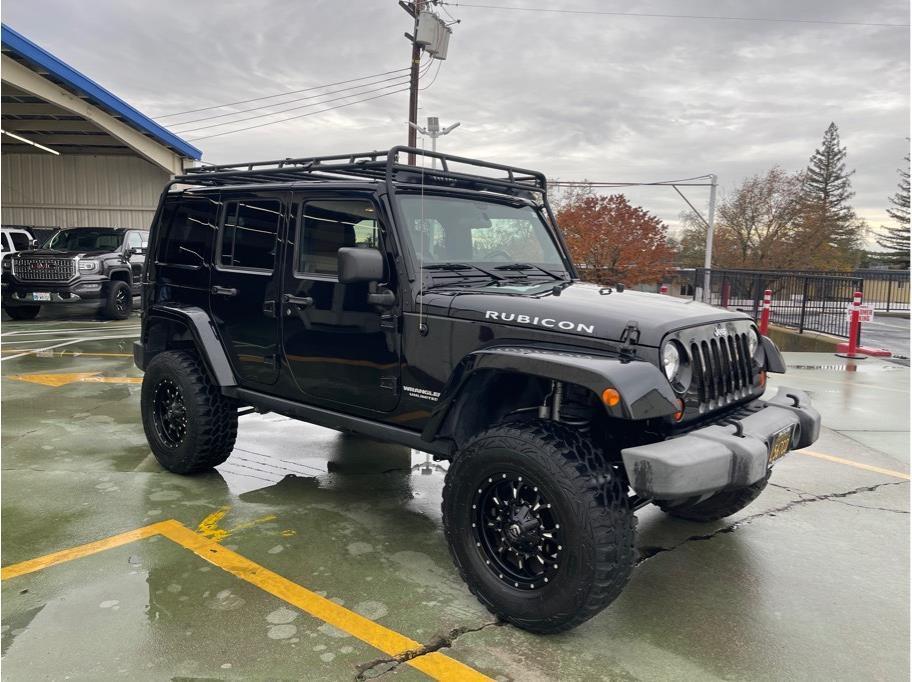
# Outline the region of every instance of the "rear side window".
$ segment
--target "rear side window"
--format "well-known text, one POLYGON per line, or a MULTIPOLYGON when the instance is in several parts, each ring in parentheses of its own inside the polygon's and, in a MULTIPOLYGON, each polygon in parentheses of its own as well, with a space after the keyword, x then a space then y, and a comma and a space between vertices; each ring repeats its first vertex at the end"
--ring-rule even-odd
POLYGON ((273 269, 277 244, 277 236, 282 216, 282 203, 276 200, 225 201, 225 215, 220 244, 219 266, 269 271, 273 269))
POLYGON ((210 262, 214 238, 217 228, 219 201, 206 197, 191 197, 166 205, 161 223, 164 227, 156 260, 166 264, 200 266, 210 262))
POLYGON ((12 242, 13 248, 16 251, 25 250, 29 248, 30 239, 27 234, 19 232, 13 232, 8 235, 12 242))

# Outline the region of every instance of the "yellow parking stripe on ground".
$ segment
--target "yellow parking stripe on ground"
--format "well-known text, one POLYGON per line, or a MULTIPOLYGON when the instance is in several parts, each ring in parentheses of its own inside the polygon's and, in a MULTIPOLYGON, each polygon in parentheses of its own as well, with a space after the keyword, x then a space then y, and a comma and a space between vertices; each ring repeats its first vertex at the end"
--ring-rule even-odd
POLYGON ((910 475, 902 472, 874 466, 851 460, 845 459, 831 455, 805 450, 798 450, 797 453, 806 455, 820 459, 853 467, 905 480, 912 480, 910 475))
POLYGON ((142 377, 110 377, 98 376, 101 372, 83 372, 81 373, 57 373, 8 375, 4 378, 49 386, 58 387, 77 382, 90 383, 142 384, 142 377))
POLYGON ((0 579, 6 580, 30 573, 62 563, 87 556, 139 540, 161 534, 166 527, 163 522, 154 524, 116 535, 100 540, 50 554, 30 560, 11 565, 0 569, 0 579))
MULTIPOLYGON (((152 536, 161 535, 189 550, 206 561, 321 620, 355 637, 394 658, 401 657, 422 650, 420 643, 345 608, 326 598, 319 595, 191 530, 177 521, 172 519, 83 545, 5 567, 0 570, 0 579, 6 580, 152 536)), ((409 665, 438 680, 492 681, 491 679, 468 666, 439 652, 430 652, 405 661, 409 665)))

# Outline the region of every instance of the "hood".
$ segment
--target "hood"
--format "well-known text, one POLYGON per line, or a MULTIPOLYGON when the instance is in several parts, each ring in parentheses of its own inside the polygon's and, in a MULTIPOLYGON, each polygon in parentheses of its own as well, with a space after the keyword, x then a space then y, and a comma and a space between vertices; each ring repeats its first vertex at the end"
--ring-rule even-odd
POLYGON ((486 321, 491 323, 540 328, 593 338, 619 341, 629 323, 635 323, 640 331, 638 344, 657 347, 666 334, 684 328, 721 322, 749 319, 746 315, 717 308, 695 301, 664 295, 630 291, 619 292, 615 289, 588 283, 575 282, 563 288, 559 296, 554 294, 550 283, 525 286, 485 287, 481 289, 456 289, 448 291, 453 297, 449 310, 450 317, 486 321))
POLYGON ((52 249, 34 249, 15 253, 15 257, 26 259, 32 257, 79 258, 92 258, 112 254, 111 250, 107 249, 84 251, 67 251, 52 249))

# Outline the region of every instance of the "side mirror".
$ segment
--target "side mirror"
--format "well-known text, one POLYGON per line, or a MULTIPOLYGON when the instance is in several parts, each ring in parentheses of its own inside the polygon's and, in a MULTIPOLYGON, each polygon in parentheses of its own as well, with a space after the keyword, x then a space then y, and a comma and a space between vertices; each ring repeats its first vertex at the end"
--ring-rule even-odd
POLYGON ((141 246, 142 249, 145 250, 148 248, 149 241, 142 241, 141 246))
POLYGON ((145 255, 147 251, 145 245, 140 247, 131 247, 127 249, 127 257, 129 258, 133 256, 141 255, 145 255))
POLYGON ((371 248, 343 247, 338 250, 338 278, 340 283, 349 284, 363 282, 380 282, 384 277, 384 256, 379 250, 371 248))
POLYGON ((39 248, 39 243, 37 239, 33 238, 29 240, 29 248, 31 249, 35 249, 39 248))

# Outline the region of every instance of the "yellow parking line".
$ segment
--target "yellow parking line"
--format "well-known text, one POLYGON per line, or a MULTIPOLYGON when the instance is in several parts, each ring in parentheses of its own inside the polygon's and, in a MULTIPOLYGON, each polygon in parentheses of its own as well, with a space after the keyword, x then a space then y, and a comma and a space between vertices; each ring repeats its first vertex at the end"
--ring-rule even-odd
MULTIPOLYGON (((422 649, 420 643, 381 625, 305 588, 195 532, 173 519, 147 526, 111 537, 2 568, 0 578, 5 580, 37 571, 58 564, 156 535, 161 535, 189 550, 201 558, 235 576, 380 650, 391 657, 402 657, 422 649)), ((438 680, 491 681, 488 677, 468 666, 439 652, 431 652, 405 661, 411 666, 438 680)))
POLYGON ((905 480, 912 480, 909 474, 893 470, 878 467, 851 460, 845 459, 831 455, 804 450, 799 450, 798 453, 824 460, 846 465, 865 470, 905 480))
POLYGON ((11 565, 0 569, 0 579, 6 580, 30 573, 62 563, 94 554, 101 551, 121 546, 142 539, 161 534, 165 528, 164 521, 116 535, 107 538, 11 565))

